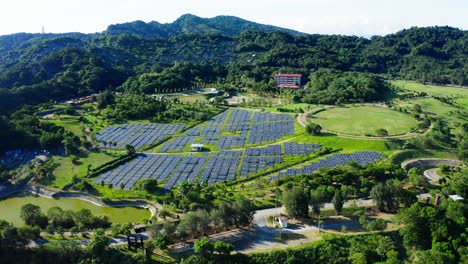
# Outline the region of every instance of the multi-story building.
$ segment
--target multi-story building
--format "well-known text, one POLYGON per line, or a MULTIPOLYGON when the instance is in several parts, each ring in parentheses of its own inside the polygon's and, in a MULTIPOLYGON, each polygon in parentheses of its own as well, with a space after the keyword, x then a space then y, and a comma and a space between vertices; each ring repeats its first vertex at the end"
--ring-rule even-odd
POLYGON ((301 87, 301 79, 302 75, 300 74, 289 74, 277 73, 275 77, 275 81, 277 86, 281 88, 296 89, 302 88, 301 87))

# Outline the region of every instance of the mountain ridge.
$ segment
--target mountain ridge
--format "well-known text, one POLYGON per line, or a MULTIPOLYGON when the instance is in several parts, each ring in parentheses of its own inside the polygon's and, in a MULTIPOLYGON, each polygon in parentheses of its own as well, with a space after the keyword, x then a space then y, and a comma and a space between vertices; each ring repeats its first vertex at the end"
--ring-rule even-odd
POLYGON ((115 35, 124 33, 129 34, 133 34, 148 37, 161 37, 166 38, 184 34, 199 34, 203 35, 210 34, 218 34, 230 36, 235 36, 246 30, 250 30, 264 32, 280 31, 295 35, 305 34, 295 30, 258 23, 247 20, 234 16, 229 16, 223 15, 210 18, 204 18, 190 14, 185 14, 177 18, 174 22, 166 23, 161 23, 156 21, 152 21, 147 23, 140 20, 124 23, 110 25, 103 33, 115 35))

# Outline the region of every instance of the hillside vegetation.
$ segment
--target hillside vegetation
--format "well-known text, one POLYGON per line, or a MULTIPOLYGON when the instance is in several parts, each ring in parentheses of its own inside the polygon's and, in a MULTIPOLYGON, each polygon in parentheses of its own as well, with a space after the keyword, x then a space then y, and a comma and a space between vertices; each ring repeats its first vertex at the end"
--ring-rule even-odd
MULTIPOLYGON (((354 71, 431 83, 465 85, 468 81, 466 66, 468 35, 466 31, 448 27, 411 28, 394 34, 369 39, 351 36, 325 35, 310 35, 249 22, 235 17, 220 17, 205 19, 190 15, 186 15, 171 24, 135 22, 110 26, 106 32, 88 35, 76 33, 62 34, 17 34, 0 37, 0 112, 11 112, 23 104, 34 104, 51 100, 62 100, 111 88, 126 91, 150 93, 165 93, 207 84, 229 84, 235 87, 247 87, 259 92, 275 90, 271 77, 278 71, 303 73, 304 83, 309 81, 309 75, 318 69, 327 68, 345 72, 354 71)), ((369 93, 357 94, 358 99, 369 100, 369 93)), ((368 77, 372 83, 378 77, 368 77)), ((369 92, 380 94, 379 90, 369 92)))

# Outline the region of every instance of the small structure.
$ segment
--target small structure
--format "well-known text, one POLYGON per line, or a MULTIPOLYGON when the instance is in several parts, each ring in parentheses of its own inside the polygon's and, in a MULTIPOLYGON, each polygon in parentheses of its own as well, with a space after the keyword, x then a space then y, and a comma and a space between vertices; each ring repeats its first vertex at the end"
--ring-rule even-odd
POLYGON ((143 237, 139 237, 135 235, 127 235, 128 249, 128 250, 132 250, 133 247, 135 251, 139 249, 137 248, 140 248, 144 250, 144 246, 143 237))
POLYGON ((275 217, 275 219, 278 223, 281 229, 282 228, 287 228, 288 224, 288 218, 285 216, 281 216, 279 217, 275 217))
POLYGON ((454 202, 455 200, 455 202, 464 200, 464 198, 459 195, 449 195, 449 199, 450 197, 454 202))
POLYGON ((279 73, 275 75, 275 82, 277 86, 277 87, 287 89, 297 89, 301 88, 301 81, 302 75, 300 74, 287 74, 279 73))
POLYGON ((194 152, 199 152, 203 151, 204 145, 199 143, 193 143, 195 144, 191 144, 191 151, 194 152))
POLYGON ((432 197, 433 196, 428 193, 422 193, 424 194, 419 194, 415 196, 417 197, 419 201, 425 201, 427 205, 428 203, 429 205, 429 202, 432 197))

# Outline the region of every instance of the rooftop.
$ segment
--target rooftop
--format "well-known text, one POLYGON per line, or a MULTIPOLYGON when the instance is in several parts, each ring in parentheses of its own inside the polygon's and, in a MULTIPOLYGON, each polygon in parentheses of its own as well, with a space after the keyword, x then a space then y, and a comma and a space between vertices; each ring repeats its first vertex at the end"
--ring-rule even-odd
POLYGON ((275 75, 278 77, 302 77, 302 74, 287 74, 279 73, 275 75))

